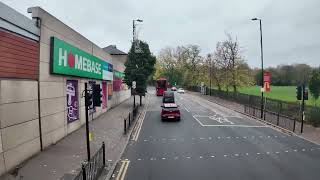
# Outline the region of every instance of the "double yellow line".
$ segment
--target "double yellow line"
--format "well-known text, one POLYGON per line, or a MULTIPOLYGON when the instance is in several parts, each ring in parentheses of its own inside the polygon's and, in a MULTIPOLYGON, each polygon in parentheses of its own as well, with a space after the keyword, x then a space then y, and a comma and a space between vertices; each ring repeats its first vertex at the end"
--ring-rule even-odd
POLYGON ((148 109, 149 101, 149 96, 147 96, 148 100, 146 104, 145 108, 142 113, 138 121, 136 126, 135 127, 132 137, 132 140, 137 141, 141 130, 142 126, 146 113, 147 109, 148 109))
POLYGON ((122 162, 117 178, 116 176, 116 180, 124 180, 126 174, 130 161, 126 159, 127 160, 120 161, 122 162))

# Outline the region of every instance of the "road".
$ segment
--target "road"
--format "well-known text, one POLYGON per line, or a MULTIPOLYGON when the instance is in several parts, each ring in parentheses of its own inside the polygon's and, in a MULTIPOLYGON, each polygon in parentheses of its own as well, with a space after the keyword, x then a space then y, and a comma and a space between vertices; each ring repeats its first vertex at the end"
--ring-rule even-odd
POLYGON ((320 146, 295 136, 288 135, 254 120, 199 97, 193 96, 189 94, 176 94, 176 102, 180 106, 182 117, 180 122, 162 122, 160 118, 160 111, 161 97, 156 97, 154 91, 150 91, 150 99, 143 123, 139 133, 132 133, 140 136, 132 137, 120 161, 117 166, 113 179, 140 180, 168 180, 173 179, 178 180, 195 180, 210 179, 227 180, 231 179, 252 180, 256 179, 263 180, 283 180, 287 179, 294 180, 320 179, 320 146))

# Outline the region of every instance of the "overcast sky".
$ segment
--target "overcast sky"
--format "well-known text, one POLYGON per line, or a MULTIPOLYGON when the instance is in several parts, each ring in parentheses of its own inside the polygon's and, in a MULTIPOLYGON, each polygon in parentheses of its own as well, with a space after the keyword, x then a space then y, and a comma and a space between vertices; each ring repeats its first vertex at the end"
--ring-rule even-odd
POLYGON ((120 49, 127 52, 132 39, 132 20, 139 18, 144 21, 139 27, 139 38, 148 42, 152 52, 157 55, 160 50, 165 47, 175 47, 179 45, 198 44, 201 48, 201 55, 214 51, 216 43, 226 38, 226 33, 230 33, 237 38, 242 48, 242 53, 251 67, 260 67, 260 37, 258 21, 251 21, 251 17, 257 17, 262 19, 264 55, 265 66, 275 66, 281 64, 306 63, 315 66, 320 66, 320 60, 319 55, 320 51, 320 0, 315 0, 72 0, 0 0, 30 18, 26 8, 33 6, 40 6, 47 11, 101 47, 114 44, 120 49))

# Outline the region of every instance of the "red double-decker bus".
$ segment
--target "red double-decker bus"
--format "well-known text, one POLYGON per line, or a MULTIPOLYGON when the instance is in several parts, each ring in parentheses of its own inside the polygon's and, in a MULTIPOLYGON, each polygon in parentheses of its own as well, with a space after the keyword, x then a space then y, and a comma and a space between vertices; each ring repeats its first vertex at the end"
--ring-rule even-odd
POLYGON ((164 91, 167 91, 167 79, 163 78, 159 78, 156 82, 156 95, 159 96, 163 96, 164 91))

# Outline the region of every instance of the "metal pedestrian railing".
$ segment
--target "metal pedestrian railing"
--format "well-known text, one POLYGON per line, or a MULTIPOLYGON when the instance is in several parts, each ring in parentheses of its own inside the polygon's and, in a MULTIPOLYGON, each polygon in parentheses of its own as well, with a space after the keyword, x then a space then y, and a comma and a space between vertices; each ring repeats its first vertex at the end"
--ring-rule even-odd
POLYGON ((125 119, 124 117, 124 134, 126 134, 128 130, 131 126, 133 121, 135 120, 137 115, 138 115, 138 110, 139 106, 136 106, 131 112, 130 111, 128 115, 125 119))
POLYGON ((75 180, 97 180, 98 178, 101 174, 106 164, 105 163, 105 144, 103 141, 102 145, 92 158, 91 158, 89 162, 87 161, 83 162, 81 166, 81 170, 80 171, 74 179, 75 180))
MULTIPOLYGON (((300 132, 300 126, 298 126, 296 125, 297 119, 294 117, 287 116, 282 114, 281 115, 279 111, 277 112, 270 111, 268 110, 264 110, 263 115, 263 120, 274 125, 276 125, 285 129, 295 132, 297 129, 298 128, 300 132)), ((261 111, 260 107, 252 106, 248 105, 244 105, 244 113, 255 117, 260 118, 261 112, 261 111)))

